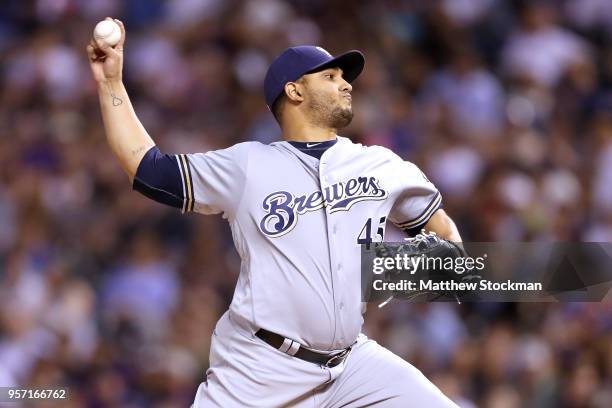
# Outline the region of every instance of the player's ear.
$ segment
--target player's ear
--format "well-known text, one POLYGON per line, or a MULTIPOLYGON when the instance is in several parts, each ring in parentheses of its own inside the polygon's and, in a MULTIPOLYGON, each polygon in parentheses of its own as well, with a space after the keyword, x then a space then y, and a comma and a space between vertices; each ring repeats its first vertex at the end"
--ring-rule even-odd
POLYGON ((290 82, 285 85, 285 92, 287 96, 291 101, 300 102, 304 99, 302 95, 302 89, 300 89, 300 84, 295 82, 290 82))

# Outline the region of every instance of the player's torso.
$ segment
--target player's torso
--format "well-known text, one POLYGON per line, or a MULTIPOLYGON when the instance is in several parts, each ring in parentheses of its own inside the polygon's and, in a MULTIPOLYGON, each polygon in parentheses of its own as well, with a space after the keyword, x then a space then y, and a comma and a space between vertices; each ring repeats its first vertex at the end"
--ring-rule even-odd
POLYGON ((256 325, 275 331, 315 348, 342 348, 351 343, 359 332, 362 322, 361 311, 360 244, 383 239, 386 219, 397 193, 385 158, 342 138, 318 160, 283 142, 261 147, 250 155, 246 186, 232 228, 237 247, 243 259, 243 266, 232 307, 238 313, 253 320, 256 325))

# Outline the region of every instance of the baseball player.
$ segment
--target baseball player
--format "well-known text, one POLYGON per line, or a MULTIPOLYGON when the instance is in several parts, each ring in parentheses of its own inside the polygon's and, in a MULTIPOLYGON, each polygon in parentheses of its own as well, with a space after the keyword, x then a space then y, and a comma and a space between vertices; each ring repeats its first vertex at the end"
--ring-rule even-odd
POLYGON ((114 48, 92 39, 87 50, 98 91, 107 141, 136 189, 153 200, 190 212, 221 215, 228 221, 242 265, 231 306, 217 324, 212 337, 209 369, 195 396, 193 407, 447 407, 456 406, 414 367, 361 333, 365 306, 361 301, 360 244, 383 240, 386 222, 390 221, 411 234, 424 228, 452 241, 461 241, 456 226, 441 208, 441 194, 414 164, 404 161, 385 147, 364 147, 336 134, 352 121, 351 84, 363 70, 365 59, 360 51, 351 51, 335 57, 319 46, 300 46, 287 49, 272 62, 264 81, 265 101, 282 128, 282 140, 267 145, 256 142, 241 143, 222 150, 179 155, 162 154, 137 118, 121 80, 125 31, 119 20, 123 38, 114 48))

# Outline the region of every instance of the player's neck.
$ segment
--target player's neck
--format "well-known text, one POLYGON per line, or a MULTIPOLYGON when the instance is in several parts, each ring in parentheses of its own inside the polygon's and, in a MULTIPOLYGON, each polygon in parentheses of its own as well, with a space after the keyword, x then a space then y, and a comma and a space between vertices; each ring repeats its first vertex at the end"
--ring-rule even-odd
POLYGON ((294 124, 285 126, 282 126, 282 139, 286 141, 307 142, 322 142, 336 139, 337 135, 336 133, 337 129, 320 127, 306 123, 302 123, 298 124, 294 124))

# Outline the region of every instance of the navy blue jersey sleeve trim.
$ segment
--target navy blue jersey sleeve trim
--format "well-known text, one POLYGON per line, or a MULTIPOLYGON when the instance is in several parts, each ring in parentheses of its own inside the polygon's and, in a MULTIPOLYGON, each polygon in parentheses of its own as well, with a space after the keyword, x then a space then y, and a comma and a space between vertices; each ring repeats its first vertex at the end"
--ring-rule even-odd
POLYGON ((133 189, 139 192, 147 197, 160 203, 181 209, 185 207, 185 197, 182 177, 178 161, 174 155, 162 154, 158 148, 154 145, 145 155, 139 164, 133 183, 133 189))

